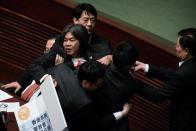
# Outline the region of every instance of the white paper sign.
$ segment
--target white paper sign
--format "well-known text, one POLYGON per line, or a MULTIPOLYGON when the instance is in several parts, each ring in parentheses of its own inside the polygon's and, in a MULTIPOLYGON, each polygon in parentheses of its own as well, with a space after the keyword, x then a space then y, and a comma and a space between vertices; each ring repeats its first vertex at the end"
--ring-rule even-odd
POLYGON ((20 131, 53 131, 52 129, 50 120, 46 111, 46 109, 44 105, 43 98, 41 96, 34 100, 33 100, 22 106, 16 111, 14 112, 17 122, 18 126, 20 131))
POLYGON ((67 124, 64 117, 60 104, 51 76, 47 76, 45 80, 40 86, 41 95, 34 98, 26 104, 22 105, 24 106, 19 107, 19 109, 14 112, 17 122, 18 126, 20 131, 68 131, 67 124))
POLYGON ((0 101, 1 101, 12 98, 14 97, 5 92, 1 90, 0 91, 0 101))
POLYGON ((7 105, 7 112, 13 112, 19 108, 19 102, 0 102, 0 105, 3 104, 7 105))

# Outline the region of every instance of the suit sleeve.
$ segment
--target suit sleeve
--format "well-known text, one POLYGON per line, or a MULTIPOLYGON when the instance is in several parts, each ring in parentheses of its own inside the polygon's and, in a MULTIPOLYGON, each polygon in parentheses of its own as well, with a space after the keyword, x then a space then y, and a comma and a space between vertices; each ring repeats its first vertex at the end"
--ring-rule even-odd
POLYGON ((174 74, 175 70, 171 69, 169 69, 162 67, 158 67, 150 65, 149 66, 149 70, 147 74, 146 73, 147 77, 151 77, 164 81, 166 81, 172 78, 173 76, 172 75, 174 74))
POLYGON ((93 59, 96 59, 97 60, 107 55, 111 55, 112 53, 112 49, 110 45, 111 45, 109 41, 103 38, 102 38, 99 36, 95 34, 92 34, 92 35, 89 39, 90 50, 89 51, 89 55, 93 57, 93 59))
POLYGON ((180 79, 180 76, 174 73, 170 78, 164 85, 165 86, 163 86, 159 88, 160 87, 155 87, 142 83, 141 82, 138 90, 138 94, 143 97, 153 101, 157 101, 158 102, 166 100, 170 100, 177 95, 178 95, 179 89, 180 91, 183 85, 183 81, 181 77, 180 79))
POLYGON ((23 91, 25 87, 27 87, 32 81, 32 74, 27 70, 25 70, 22 74, 17 81, 21 86, 21 89, 19 90, 23 91))
POLYGON ((32 62, 28 67, 27 69, 30 74, 32 74, 34 80, 39 81, 46 73, 47 75, 47 69, 54 66, 55 65, 55 61, 56 55, 57 53, 61 55, 65 60, 66 55, 64 53, 63 49, 60 45, 55 43, 48 54, 45 54, 32 62))

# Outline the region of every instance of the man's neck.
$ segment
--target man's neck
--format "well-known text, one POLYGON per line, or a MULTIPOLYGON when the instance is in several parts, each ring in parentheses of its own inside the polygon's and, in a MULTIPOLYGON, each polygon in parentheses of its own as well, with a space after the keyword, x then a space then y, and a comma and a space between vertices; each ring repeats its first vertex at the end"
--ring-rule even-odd
POLYGON ((189 55, 185 58, 180 60, 182 61, 186 61, 192 58, 192 57, 193 56, 189 55))
POLYGON ((179 67, 186 61, 192 58, 192 56, 190 55, 184 59, 180 59, 182 60, 179 62, 179 67))

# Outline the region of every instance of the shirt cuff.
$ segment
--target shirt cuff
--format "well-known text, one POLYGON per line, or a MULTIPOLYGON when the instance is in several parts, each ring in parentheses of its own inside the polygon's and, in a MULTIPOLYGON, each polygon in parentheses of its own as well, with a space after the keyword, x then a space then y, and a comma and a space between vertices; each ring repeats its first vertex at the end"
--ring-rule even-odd
POLYGON ((146 74, 149 70, 149 64, 145 64, 145 68, 144 71, 146 74))
POLYGON ((117 121, 121 119, 123 116, 121 111, 113 113, 114 116, 117 121))

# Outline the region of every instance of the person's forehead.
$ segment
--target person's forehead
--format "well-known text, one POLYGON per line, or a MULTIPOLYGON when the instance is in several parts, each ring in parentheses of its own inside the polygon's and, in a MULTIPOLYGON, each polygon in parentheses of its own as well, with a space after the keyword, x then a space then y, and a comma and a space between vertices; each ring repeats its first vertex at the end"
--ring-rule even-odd
POLYGON ((179 41, 181 37, 182 36, 178 36, 177 38, 177 42, 179 42, 179 41))
POLYGON ((183 48, 180 43, 181 36, 177 38, 176 45, 177 46, 181 48, 183 48))
POLYGON ((71 34, 73 33, 69 32, 67 34, 66 32, 65 39, 67 39, 76 38, 71 34))
POLYGON ((95 18, 95 16, 89 12, 85 11, 83 11, 80 17, 81 18, 95 18))
POLYGON ((180 37, 178 37, 176 41, 176 44, 179 44, 180 37))

